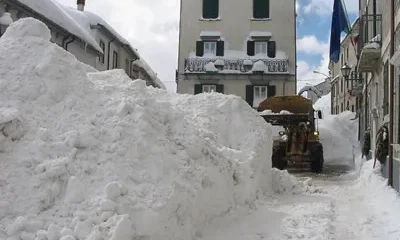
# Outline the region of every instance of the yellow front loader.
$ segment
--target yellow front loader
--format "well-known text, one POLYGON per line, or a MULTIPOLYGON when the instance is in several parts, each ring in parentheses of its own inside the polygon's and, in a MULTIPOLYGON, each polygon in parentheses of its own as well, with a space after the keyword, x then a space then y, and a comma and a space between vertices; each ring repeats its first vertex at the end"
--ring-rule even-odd
POLYGON ((279 132, 279 136, 274 140, 272 158, 272 167, 277 168, 282 170, 288 168, 302 168, 307 167, 313 172, 317 173, 322 172, 324 160, 323 155, 323 147, 319 140, 319 132, 316 125, 317 123, 316 118, 321 119, 322 115, 321 111, 315 111, 310 100, 297 95, 291 96, 276 96, 268 98, 259 104, 258 111, 265 120, 273 125, 283 127, 284 131, 279 132))

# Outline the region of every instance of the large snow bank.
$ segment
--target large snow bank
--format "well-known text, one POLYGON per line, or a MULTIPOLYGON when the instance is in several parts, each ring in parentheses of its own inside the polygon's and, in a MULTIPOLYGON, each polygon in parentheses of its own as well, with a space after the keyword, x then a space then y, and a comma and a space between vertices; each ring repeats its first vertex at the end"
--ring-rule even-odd
POLYGON ((353 203, 355 205, 349 209, 354 217, 351 223, 353 228, 358 232, 358 239, 371 239, 371 236, 374 236, 378 239, 382 239, 395 240, 400 239, 400 223, 398 220, 398 215, 400 211, 400 204, 399 193, 387 184, 387 179, 383 178, 380 170, 381 166, 378 160, 374 169, 373 167, 374 161, 370 160, 362 163, 362 167, 360 172, 360 176, 353 185, 349 187, 349 192, 351 192, 349 203, 353 203), (361 208, 360 206, 365 206, 361 208))
POLYGON ((348 111, 343 112, 337 115, 331 115, 331 94, 327 94, 319 99, 314 105, 314 108, 323 112, 323 119, 317 121, 320 134, 320 139, 324 147, 324 158, 326 164, 339 165, 345 165, 354 166, 354 156, 359 152, 358 133, 358 119, 354 119, 356 115, 355 113, 348 111))
POLYGON ((183 240, 191 239, 209 221, 224 214, 239 204, 250 204, 257 198, 259 193, 272 191, 270 153, 272 128, 239 97, 220 94, 179 95, 146 86, 144 81, 139 80, 133 81, 121 70, 102 72, 92 71, 70 54, 55 44, 49 42, 49 29, 41 22, 32 18, 24 18, 12 24, 0 41, 0 111, 2 116, 0 138, 0 239, 99 239, 166 239, 183 240), (21 31, 28 35, 22 36, 21 31))
POLYGON ((329 164, 338 165, 346 165, 353 166, 354 162, 354 156, 358 153, 359 149, 358 136, 358 119, 354 119, 356 114, 350 111, 346 111, 336 115, 324 115, 323 119, 319 121, 320 140, 324 147, 324 155, 325 163, 329 164))

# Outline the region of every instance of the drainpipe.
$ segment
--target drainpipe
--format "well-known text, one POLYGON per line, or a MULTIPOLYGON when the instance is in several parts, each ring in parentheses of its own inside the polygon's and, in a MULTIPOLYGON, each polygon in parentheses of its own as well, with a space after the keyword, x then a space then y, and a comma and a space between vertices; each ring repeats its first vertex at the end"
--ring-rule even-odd
MULTIPOLYGON (((393 117, 394 105, 393 107, 394 99, 394 93, 393 95, 394 89, 394 67, 391 63, 390 66, 390 75, 389 80, 390 78, 389 89, 389 93, 393 93, 389 95, 389 149, 389 162, 388 166, 389 168, 388 185, 393 187, 393 133, 394 135, 393 128, 393 117)), ((390 30, 390 58, 392 58, 394 54, 395 47, 394 38, 394 32, 395 24, 394 17, 395 19, 394 6, 394 0, 391 0, 391 5, 390 9, 391 13, 390 30)))
POLYGON ((110 70, 110 49, 111 43, 116 39, 114 38, 108 42, 108 46, 107 61, 107 70, 110 70))
POLYGON ((72 38, 70 41, 66 42, 65 46, 65 50, 69 51, 68 50, 68 45, 76 40, 74 39, 76 38, 72 38))

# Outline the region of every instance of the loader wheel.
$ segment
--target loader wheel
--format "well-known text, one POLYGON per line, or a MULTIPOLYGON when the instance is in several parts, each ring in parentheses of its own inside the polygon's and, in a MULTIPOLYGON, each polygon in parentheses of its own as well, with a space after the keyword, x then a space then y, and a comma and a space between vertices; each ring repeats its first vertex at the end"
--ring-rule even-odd
POLYGON ((280 170, 284 170, 287 166, 287 162, 285 158, 285 149, 282 147, 278 145, 274 146, 273 145, 272 162, 272 168, 276 168, 280 170))
POLYGON ((323 171, 323 165, 324 161, 323 154, 323 148, 322 144, 319 143, 314 146, 313 147, 310 153, 310 165, 311 171, 315 173, 319 173, 323 171))

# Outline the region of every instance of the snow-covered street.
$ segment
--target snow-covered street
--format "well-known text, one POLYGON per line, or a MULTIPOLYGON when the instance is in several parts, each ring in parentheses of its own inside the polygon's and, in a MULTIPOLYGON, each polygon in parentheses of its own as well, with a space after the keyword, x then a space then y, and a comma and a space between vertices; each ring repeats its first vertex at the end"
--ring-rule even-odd
MULTIPOLYGON (((400 239, 400 223, 396 221, 400 208, 397 192, 387 186, 383 178, 376 175, 378 170, 372 170, 372 161, 366 163, 360 173, 353 171, 339 176, 334 173, 317 175, 312 176, 312 191, 296 192, 288 192, 261 199, 255 205, 232 212, 223 218, 212 223, 203 233, 199 239, 210 240, 224 239, 235 240, 245 240, 268 239, 272 240, 295 239, 327 240, 340 239, 362 240, 367 239, 400 239)), ((299 181, 304 181, 312 174, 295 174, 299 181)))

